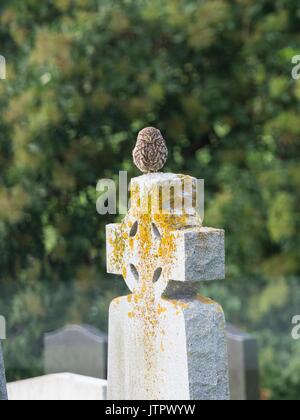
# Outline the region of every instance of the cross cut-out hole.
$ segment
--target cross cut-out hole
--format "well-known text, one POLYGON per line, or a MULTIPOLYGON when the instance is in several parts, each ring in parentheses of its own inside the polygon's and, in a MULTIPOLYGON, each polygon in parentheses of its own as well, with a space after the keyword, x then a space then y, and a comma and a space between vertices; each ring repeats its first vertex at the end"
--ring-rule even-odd
POLYGON ((137 268, 136 269, 135 265, 131 264, 130 267, 132 273, 136 281, 139 281, 139 274, 137 268))
POLYGON ((153 223, 152 224, 153 233, 155 238, 155 239, 160 240, 161 238, 161 234, 157 226, 153 223))
POLYGON ((133 225, 130 231, 130 237, 135 237, 138 231, 138 222, 136 221, 133 225))
POLYGON ((153 279, 153 283, 156 283, 160 278, 162 273, 162 269, 161 267, 157 269, 156 269, 154 273, 153 279))

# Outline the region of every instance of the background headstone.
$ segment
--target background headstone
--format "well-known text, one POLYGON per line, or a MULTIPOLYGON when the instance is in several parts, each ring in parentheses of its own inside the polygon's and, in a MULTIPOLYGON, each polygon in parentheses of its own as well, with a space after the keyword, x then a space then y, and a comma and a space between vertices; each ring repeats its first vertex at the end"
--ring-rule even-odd
POLYGON ((231 325, 227 325, 228 350, 229 356, 229 366, 230 388, 231 400, 260 400, 259 372, 257 341, 251 335, 243 333, 231 325))
POLYGON ((0 400, 7 400, 7 396, 6 381, 5 374, 4 363, 2 354, 2 350, 1 339, 0 341, 0 400))
POLYGON ((45 368, 46 374, 61 373, 72 373, 100 379, 106 379, 107 375, 107 335, 96 329, 90 326, 82 326, 72 325, 51 333, 46 334, 44 338, 45 364, 45 368))

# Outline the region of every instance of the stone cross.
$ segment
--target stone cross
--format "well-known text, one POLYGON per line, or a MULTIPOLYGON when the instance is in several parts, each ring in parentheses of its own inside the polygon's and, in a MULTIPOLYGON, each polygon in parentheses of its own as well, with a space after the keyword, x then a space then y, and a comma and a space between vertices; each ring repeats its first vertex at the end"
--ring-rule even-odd
POLYGON ((4 363, 2 354, 1 337, 0 338, 0 400, 7 400, 7 393, 5 376, 4 363))
POLYGON ((229 388, 225 320, 221 305, 196 293, 200 282, 225 278, 224 230, 204 228, 196 207, 196 179, 182 175, 155 173, 135 178, 131 181, 131 208, 122 223, 107 225, 107 271, 112 274, 122 275, 131 292, 128 296, 116 298, 111 304, 109 316, 108 400, 229 400, 229 388), (190 188, 183 187, 190 184, 190 188))

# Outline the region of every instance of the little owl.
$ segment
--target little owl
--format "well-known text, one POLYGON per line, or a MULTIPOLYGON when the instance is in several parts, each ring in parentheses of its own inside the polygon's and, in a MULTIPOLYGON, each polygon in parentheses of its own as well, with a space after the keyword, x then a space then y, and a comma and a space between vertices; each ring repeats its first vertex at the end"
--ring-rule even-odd
POLYGON ((168 154, 166 143, 161 133, 157 128, 149 127, 142 130, 138 135, 137 142, 133 154, 134 163, 142 173, 159 172, 163 168, 167 160, 168 154))

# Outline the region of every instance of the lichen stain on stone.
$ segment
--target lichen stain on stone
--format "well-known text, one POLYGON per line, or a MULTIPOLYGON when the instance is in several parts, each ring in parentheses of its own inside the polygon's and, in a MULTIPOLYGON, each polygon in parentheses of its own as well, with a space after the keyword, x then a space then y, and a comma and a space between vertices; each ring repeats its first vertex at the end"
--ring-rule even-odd
MULTIPOLYGON (((224 313, 223 309, 221 305, 217 303, 216 306, 217 304, 217 309, 218 313, 224 315, 224 313)), ((225 327, 225 322, 224 324, 224 329, 225 327)))
MULTIPOLYGON (((218 314, 224 315, 224 312, 222 306, 218 303, 209 298, 203 296, 199 294, 197 296, 197 300, 206 305, 215 305, 218 314)), ((224 327, 225 329, 225 325, 224 323, 224 327)))
MULTIPOLYGON (((149 382, 154 381, 155 375, 151 374, 157 363, 157 350, 164 351, 164 345, 163 340, 165 332, 161 331, 160 320, 167 312, 167 307, 162 304, 160 300, 155 294, 155 284, 153 284, 153 276, 155 271, 159 266, 159 261, 163 260, 163 281, 167 283, 170 271, 174 262, 176 247, 175 229, 185 224, 186 215, 178 216, 161 214, 138 214, 134 208, 130 214, 139 222, 139 228, 137 234, 130 245, 132 250, 134 246, 133 241, 136 244, 139 260, 138 268, 140 281, 139 289, 134 291, 131 306, 132 310, 129 314, 129 318, 136 318, 142 320, 143 330, 143 340, 145 359, 145 376, 149 382), (153 234, 152 227, 153 222, 157 225, 161 233, 161 238, 159 244, 153 234)), ((155 388, 155 382, 148 384, 150 390, 155 388)))
POLYGON ((130 238, 129 241, 129 245, 131 250, 133 250, 134 246, 134 238, 130 238))
POLYGON ((216 304, 216 302, 209 298, 203 296, 199 294, 198 293, 197 298, 201 303, 208 305, 216 304))
MULTIPOLYGON (((148 204, 148 212, 141 211, 141 198, 136 195, 140 193, 139 188, 132 188, 131 193, 131 209, 121 224, 119 229, 109 241, 113 251, 111 263, 122 273, 125 280, 129 274, 126 269, 128 262, 128 251, 136 253, 137 260, 136 267, 139 275, 139 279, 132 294, 127 297, 130 308, 128 315, 128 319, 136 319, 142 322, 142 331, 145 367, 144 376, 148 382, 147 389, 155 389, 155 370, 157 365, 158 349, 163 353, 164 347, 165 332, 160 325, 166 315, 168 310, 162 298, 156 294, 156 288, 158 284, 167 286, 175 261, 177 248, 177 231, 189 225, 189 216, 184 213, 179 215, 172 213, 160 212, 154 212, 149 199, 148 204), (153 283, 153 277, 155 272, 160 266, 163 270, 161 276, 157 283, 153 283), (130 234, 131 229, 137 221, 138 229, 133 238, 130 234), (157 227, 161 235, 159 241, 153 231, 153 223, 157 227)), ((171 301, 178 316, 190 305, 181 301, 171 301)), ((147 190, 150 197, 157 193, 157 189, 147 190)), ((159 195, 159 207, 161 211, 163 206, 161 195, 159 195)))
POLYGON ((189 308, 189 303, 183 302, 185 301, 170 299, 164 299, 168 302, 172 304, 175 310, 184 310, 189 308))
POLYGON ((119 232, 119 230, 113 232, 113 235, 108 238, 109 245, 111 246, 113 251, 111 253, 109 262, 110 266, 115 267, 117 271, 122 272, 123 274, 124 264, 124 254, 126 243, 128 236, 125 231, 124 228, 124 221, 122 224, 121 230, 122 234, 120 237, 119 232))
POLYGON ((166 307, 162 307, 159 303, 158 306, 157 312, 159 316, 160 315, 166 312, 167 312, 167 308, 166 307))

